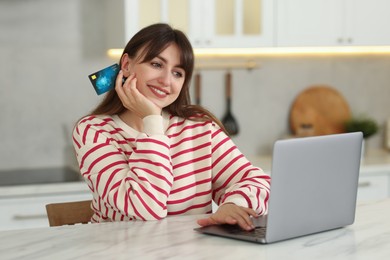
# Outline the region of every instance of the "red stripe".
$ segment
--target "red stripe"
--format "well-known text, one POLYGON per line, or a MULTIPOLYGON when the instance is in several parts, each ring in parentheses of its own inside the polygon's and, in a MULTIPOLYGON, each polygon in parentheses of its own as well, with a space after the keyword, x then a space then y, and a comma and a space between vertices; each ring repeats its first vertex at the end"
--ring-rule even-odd
POLYGON ((154 143, 162 146, 166 148, 167 149, 171 148, 169 147, 170 146, 165 143, 154 139, 153 139, 146 138, 142 139, 137 139, 137 142, 142 143, 154 143))
MULTIPOLYGON (((156 198, 157 197, 142 185, 139 183, 138 183, 140 188, 141 188, 143 192, 149 196, 153 201, 163 209, 166 209, 166 207, 161 201, 156 198)), ((129 181, 137 182, 131 177, 129 177, 125 179, 125 181, 129 181)), ((136 191, 135 190, 131 188, 129 189, 134 191, 132 192, 136 191)), ((147 182, 147 181, 145 178, 144 180, 147 182)))
MULTIPOLYGON (((102 195, 102 199, 104 199, 107 193, 108 189, 109 186, 112 180, 119 171, 124 170, 120 168, 118 168, 114 170, 110 175, 108 179, 104 188, 104 190, 102 195)), ((99 174, 98 178, 99 178, 97 181, 99 184, 100 178, 100 176, 103 174, 99 174)))
POLYGON ((153 150, 138 150, 138 148, 135 152, 138 154, 154 154, 159 156, 169 161, 170 159, 168 155, 167 157, 167 155, 157 151, 153 150))
POLYGON ((211 154, 206 154, 206 155, 190 160, 184 162, 179 164, 174 165, 173 168, 175 170, 181 167, 192 163, 197 162, 211 158, 211 154))
POLYGON ((206 178, 208 179, 201 180, 194 183, 189 184, 181 187, 174 190, 171 190, 170 194, 174 194, 191 188, 201 184, 208 183, 209 183, 211 179, 210 178, 206 178))
POLYGON ((197 124, 189 125, 184 127, 178 132, 174 134, 170 135, 167 136, 170 138, 176 137, 180 135, 185 131, 191 129, 193 129, 199 127, 203 127, 211 122, 207 121, 204 121, 206 122, 195 123, 197 124))
MULTIPOLYGON (((103 126, 107 125, 107 122, 113 121, 113 120, 109 118, 105 118, 101 120, 103 120, 103 122, 94 124, 87 124, 84 130, 82 141, 82 142, 85 146, 86 140, 86 138, 88 134, 90 128, 93 126, 103 127, 103 126)), ((95 133, 95 139, 96 137, 96 131, 95 133)), ((84 120, 83 123, 85 122, 84 120)))
POLYGON ((196 193, 192 195, 185 198, 180 199, 176 200, 172 200, 167 202, 168 205, 180 204, 190 200, 196 197, 199 197, 210 194, 211 192, 211 190, 207 190, 205 191, 196 193))
POLYGON ((101 148, 106 146, 106 144, 100 144, 98 145, 93 147, 85 153, 83 157, 81 158, 80 167, 81 168, 83 168, 85 160, 90 154, 100 149, 101 148))
POLYGON ((172 159, 177 157, 183 154, 199 150, 203 148, 208 147, 211 145, 211 142, 206 142, 208 143, 205 143, 201 145, 195 146, 195 147, 183 150, 177 153, 172 155, 171 157, 172 159))
MULTIPOLYGON (((163 176, 161 174, 153 172, 153 171, 147 168, 137 167, 133 167, 131 168, 132 172, 135 172, 135 170, 140 170, 153 176, 156 178, 157 178, 164 181, 170 186, 172 186, 172 183, 163 176)), ((135 174, 138 176, 138 175, 136 172, 135 174)))
POLYGON ((208 135, 212 132, 209 130, 204 132, 200 134, 199 134, 189 137, 181 139, 180 140, 180 141, 174 144, 171 144, 170 147, 173 148, 187 141, 190 141, 195 140, 202 137, 206 135, 208 135))
MULTIPOLYGON (((123 181, 121 180, 117 181, 114 185, 113 184, 110 190, 111 191, 112 191, 118 187, 119 187, 120 183, 123 181)), ((117 190, 116 192, 118 192, 117 190)))
POLYGON ((180 215, 185 213, 190 210, 198 208, 204 208, 210 205, 211 203, 211 201, 208 202, 200 204, 196 204, 179 211, 172 211, 168 212, 168 215, 180 215))
POLYGON ((124 195, 124 211, 126 216, 128 216, 129 215, 128 210, 129 201, 131 201, 130 197, 128 193, 128 191, 126 191, 124 195))
MULTIPOLYGON (((227 136, 226 138, 222 140, 212 148, 212 153, 213 153, 220 147, 226 143, 229 139, 227 136)), ((234 145, 233 147, 235 147, 234 145)))
MULTIPOLYGON (((129 202, 130 203, 135 215, 139 217, 140 219, 144 221, 146 220, 138 211, 134 205, 133 201, 129 199, 130 200, 125 200, 126 204, 129 204, 126 202, 129 202)), ((124 219, 124 216, 122 215, 121 221, 125 220, 124 219)), ((127 208, 126 211, 126 216, 129 216, 127 212, 127 208)))
MULTIPOLYGON (((266 178, 262 178, 261 177, 265 176, 263 175, 261 176, 255 176, 251 178, 246 178, 241 180, 244 181, 249 181, 257 184, 261 186, 261 187, 258 188, 263 188, 268 190, 269 188, 270 183, 268 179, 266 178), (257 179, 257 178, 261 178, 261 179, 267 182, 268 184, 268 186, 267 186, 262 182, 258 180, 257 179)), ((258 187, 257 185, 256 187, 258 187)))
POLYGON ((177 127, 181 125, 183 125, 186 120, 186 119, 183 120, 179 122, 175 123, 174 123, 170 125, 169 126, 167 129, 167 131, 172 128, 177 127))
MULTIPOLYGON (((89 174, 92 170, 95 165, 101 161, 113 155, 121 154, 118 152, 111 152, 106 154, 105 154, 99 157, 92 162, 90 164, 88 169, 86 173, 83 174, 89 174)), ((120 160, 113 163, 114 164, 118 165, 121 164, 125 165, 128 163, 124 160, 120 160)))
MULTIPOLYGON (((167 197, 169 196, 169 193, 165 190, 154 184, 150 182, 150 180, 144 177, 136 175, 137 176, 139 180, 149 183, 154 189, 163 194, 167 197)), ((141 186, 142 185, 131 177, 127 177, 129 178, 133 181, 137 183, 141 186)))
POLYGON ((86 142, 86 137, 88 133, 88 131, 91 126, 92 125, 87 125, 84 130, 82 138, 82 142, 85 146, 86 142))
POLYGON ((92 115, 92 116, 87 117, 80 121, 79 125, 82 123, 84 123, 88 121, 92 121, 95 117, 96 119, 96 117, 92 115))
POLYGON ((259 189, 257 189, 256 193, 256 197, 259 201, 259 202, 255 210, 257 211, 260 207, 260 198, 261 190, 259 189))
POLYGON ((78 124, 75 128, 77 134, 80 135, 79 129, 79 125, 78 124))
MULTIPOLYGON (((226 170, 227 169, 238 160, 241 158, 243 158, 243 156, 241 153, 240 155, 236 157, 229 161, 229 163, 224 166, 215 176, 216 177, 214 177, 212 182, 215 183, 218 179, 226 170)), ((227 153, 226 152, 223 156, 226 156, 227 153)), ((215 164, 214 162, 213 166, 213 168, 215 164)), ((222 157, 222 156, 220 157, 221 159, 222 157)))
POLYGON ((150 160, 144 159, 134 159, 130 158, 128 162, 131 163, 137 163, 142 162, 146 164, 150 164, 156 166, 164 168, 166 171, 172 175, 173 175, 171 170, 163 164, 158 162, 154 162, 150 160))
MULTIPOLYGON (((138 193, 139 192, 135 190, 133 191, 134 193, 142 204, 144 208, 148 211, 150 215, 154 217, 154 218, 158 220, 162 219, 162 217, 158 216, 148 205, 142 198, 142 196, 138 193)), ((136 210, 134 206, 133 205, 134 209, 135 210, 136 210)))
POLYGON ((237 190, 232 192, 231 192, 225 195, 225 196, 222 203, 226 201, 228 197, 235 195, 240 195, 246 200, 248 204, 248 208, 252 208, 252 204, 249 198, 246 194, 246 193, 243 192, 239 190, 237 190))
POLYGON ((185 178, 201 173, 212 170, 210 166, 206 166, 208 167, 201 168, 194 171, 190 171, 190 172, 177 176, 174 176, 174 181, 175 181, 185 178))
POLYGON ((75 138, 76 137, 72 136, 73 141, 76 145, 78 148, 79 150, 81 147, 81 146, 75 138))
POLYGON ((224 132, 220 129, 216 129, 218 130, 216 131, 212 134, 212 138, 216 138, 214 137, 216 136, 221 133, 222 133, 224 132))
MULTIPOLYGON (((229 176, 221 186, 215 189, 214 188, 213 194, 215 194, 221 190, 222 189, 226 188, 233 178, 237 176, 241 171, 249 165, 250 165, 249 161, 247 164, 243 165, 231 174, 229 176)), ((243 182, 242 178, 237 184, 241 183, 243 182)), ((215 182, 214 180, 213 183, 215 182)))

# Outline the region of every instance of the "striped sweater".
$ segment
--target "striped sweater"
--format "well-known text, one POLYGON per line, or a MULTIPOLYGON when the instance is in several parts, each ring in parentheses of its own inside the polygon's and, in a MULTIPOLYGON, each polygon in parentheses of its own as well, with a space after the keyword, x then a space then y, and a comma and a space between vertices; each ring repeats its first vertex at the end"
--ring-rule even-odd
POLYGON ((266 214, 270 183, 270 178, 260 169, 252 165, 237 148, 229 137, 212 121, 200 122, 164 114, 161 116, 149 116, 144 118, 144 129, 142 133, 128 126, 117 116, 88 116, 79 121, 73 132, 73 142, 81 173, 93 194, 92 207, 95 213, 92 218, 93 222, 140 220, 158 220, 170 215, 199 214, 212 212, 212 199, 219 205, 230 201, 240 206, 253 208, 258 214, 266 214))

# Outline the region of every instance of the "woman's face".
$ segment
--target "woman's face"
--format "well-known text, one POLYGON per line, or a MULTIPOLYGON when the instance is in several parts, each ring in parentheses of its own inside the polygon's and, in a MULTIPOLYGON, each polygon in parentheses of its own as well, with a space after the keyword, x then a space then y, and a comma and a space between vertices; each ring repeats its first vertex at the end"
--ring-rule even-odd
POLYGON ((185 72, 180 63, 180 51, 176 44, 171 44, 156 57, 149 61, 141 63, 135 62, 142 59, 129 59, 129 73, 135 73, 137 80, 137 88, 141 94, 142 94, 162 109, 175 101, 179 95, 185 79, 185 72))

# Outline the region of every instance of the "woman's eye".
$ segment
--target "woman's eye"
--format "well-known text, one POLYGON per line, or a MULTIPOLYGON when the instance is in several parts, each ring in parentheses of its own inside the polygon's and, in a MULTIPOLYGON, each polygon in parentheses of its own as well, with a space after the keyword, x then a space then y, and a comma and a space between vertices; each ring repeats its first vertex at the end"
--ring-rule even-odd
POLYGON ((173 74, 175 77, 179 78, 183 77, 183 73, 176 71, 174 71, 173 74))
POLYGON ((162 66, 160 63, 156 62, 151 62, 151 64, 152 66, 157 68, 161 68, 162 66))

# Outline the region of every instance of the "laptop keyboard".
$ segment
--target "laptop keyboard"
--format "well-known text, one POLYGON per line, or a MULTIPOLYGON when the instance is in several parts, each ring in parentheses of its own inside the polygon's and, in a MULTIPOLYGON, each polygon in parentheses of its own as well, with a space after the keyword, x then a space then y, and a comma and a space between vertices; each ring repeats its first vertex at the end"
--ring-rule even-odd
POLYGON ((244 230, 238 226, 231 226, 227 228, 227 229, 230 234, 241 235, 247 236, 250 237, 262 238, 265 237, 266 229, 266 227, 257 227, 253 230, 249 231, 244 230))

